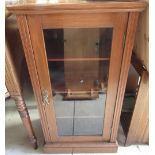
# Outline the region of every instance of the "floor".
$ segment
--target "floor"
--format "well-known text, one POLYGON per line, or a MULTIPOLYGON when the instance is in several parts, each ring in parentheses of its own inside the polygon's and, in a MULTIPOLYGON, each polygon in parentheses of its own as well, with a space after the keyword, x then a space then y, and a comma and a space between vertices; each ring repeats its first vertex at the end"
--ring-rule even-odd
MULTIPOLYGON (((36 109, 35 101, 34 98, 33 93, 29 86, 27 85, 25 90, 24 93, 25 99, 29 112, 35 132, 37 137, 38 143, 39 146, 37 150, 34 150, 29 143, 27 137, 26 133, 23 126, 19 115, 17 111, 13 100, 10 98, 6 100, 6 118, 5 116, 6 124, 6 155, 15 155, 34 154, 44 154, 43 149, 43 136, 40 123, 39 120, 39 115, 37 110, 36 109)), ((128 154, 132 155, 131 154, 139 155, 139 154, 143 155, 147 155, 148 153, 149 147, 146 145, 136 145, 125 147, 123 145, 125 139, 121 126, 119 128, 119 133, 118 140, 119 146, 117 154, 120 155, 128 154)), ((106 154, 107 153, 103 154, 106 155, 106 154)))

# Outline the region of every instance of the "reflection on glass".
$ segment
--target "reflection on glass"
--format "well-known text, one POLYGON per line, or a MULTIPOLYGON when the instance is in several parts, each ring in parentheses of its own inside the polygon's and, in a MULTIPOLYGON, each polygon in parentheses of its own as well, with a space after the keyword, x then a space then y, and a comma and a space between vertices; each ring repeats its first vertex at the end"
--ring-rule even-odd
POLYGON ((58 61, 56 60, 62 61, 66 59, 65 61, 73 60, 71 58, 80 60, 80 58, 91 58, 91 60, 103 60, 110 57, 111 46, 112 40, 112 35, 113 29, 111 28, 86 28, 77 28, 75 29, 44 29, 44 33, 45 45, 47 53, 48 60, 51 61, 58 61), (97 58, 95 59, 92 58, 97 58), (105 58, 103 59, 100 58, 105 58))
POLYGON ((93 135, 102 135, 103 133, 104 112, 106 99, 106 95, 108 80, 109 61, 111 52, 112 36, 113 28, 92 28, 77 29, 47 29, 43 30, 49 70, 50 77, 53 94, 54 105, 56 113, 56 118, 59 136, 63 136, 72 135, 76 136, 80 135, 84 136, 93 135))
POLYGON ((79 92, 79 95, 84 93, 87 97, 86 93, 90 97, 92 92, 92 96, 99 92, 106 92, 108 79, 108 71, 109 61, 99 61, 91 63, 92 62, 86 61, 83 62, 79 61, 75 61, 73 62, 68 62, 65 64, 66 62, 49 62, 48 64, 49 68, 49 72, 51 80, 52 87, 53 93, 63 93, 67 95, 70 93, 70 97, 73 95, 71 94, 75 94, 79 92), (82 67, 81 65, 82 63, 82 67))
POLYGON ((54 97, 54 103, 56 114, 57 125, 58 131, 58 135, 60 136, 75 135, 73 136, 82 135, 87 135, 85 136, 92 135, 102 135, 103 131, 103 127, 104 111, 105 105, 106 95, 102 93, 100 93, 98 97, 98 98, 91 100, 64 100, 64 98, 63 94, 55 94, 54 97))

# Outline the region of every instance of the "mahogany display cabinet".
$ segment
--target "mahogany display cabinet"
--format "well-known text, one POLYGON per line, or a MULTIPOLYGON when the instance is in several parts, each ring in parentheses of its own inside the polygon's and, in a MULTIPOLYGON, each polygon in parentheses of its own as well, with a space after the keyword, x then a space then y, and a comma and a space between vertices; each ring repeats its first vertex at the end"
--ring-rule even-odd
POLYGON ((18 0, 20 1, 10 3, 7 7, 8 10, 16 15, 18 25, 24 49, 27 64, 40 116, 41 123, 45 141, 44 148, 45 152, 55 152, 59 153, 68 152, 116 152, 118 147, 116 139, 122 105, 133 46, 137 23, 139 13, 144 10, 147 5, 146 2, 138 0, 104 0, 100 1, 94 0, 18 0))

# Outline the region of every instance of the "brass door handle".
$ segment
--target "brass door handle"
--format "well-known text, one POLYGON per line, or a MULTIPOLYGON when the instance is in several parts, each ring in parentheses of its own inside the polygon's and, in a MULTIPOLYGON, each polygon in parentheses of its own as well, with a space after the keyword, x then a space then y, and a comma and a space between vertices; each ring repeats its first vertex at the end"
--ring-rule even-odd
POLYGON ((48 95, 48 91, 46 90, 42 90, 42 98, 43 104, 44 106, 49 104, 48 95))

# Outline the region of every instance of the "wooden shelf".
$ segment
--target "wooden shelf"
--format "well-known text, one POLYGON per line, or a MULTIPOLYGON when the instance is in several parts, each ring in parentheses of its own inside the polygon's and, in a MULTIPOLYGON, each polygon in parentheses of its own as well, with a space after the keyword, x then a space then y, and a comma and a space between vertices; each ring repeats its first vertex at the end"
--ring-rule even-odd
POLYGON ((64 61, 108 61, 111 59, 109 58, 58 58, 60 59, 56 58, 49 58, 48 61, 51 62, 64 61))

